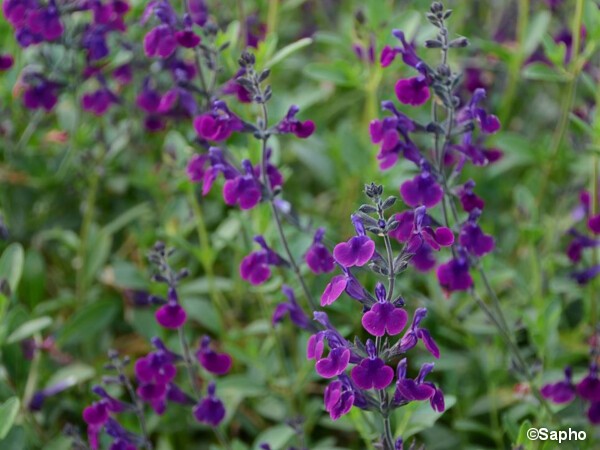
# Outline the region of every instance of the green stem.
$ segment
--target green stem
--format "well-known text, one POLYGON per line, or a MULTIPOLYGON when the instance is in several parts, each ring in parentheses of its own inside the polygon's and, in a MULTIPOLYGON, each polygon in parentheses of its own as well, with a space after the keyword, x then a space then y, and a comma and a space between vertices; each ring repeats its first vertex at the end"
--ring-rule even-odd
POLYGON ((509 66, 507 85, 503 97, 503 101, 500 110, 500 119, 503 124, 509 119, 515 98, 520 77, 520 73, 525 57, 524 48, 529 20, 530 0, 518 0, 518 7, 517 30, 517 38, 518 48, 514 53, 509 66))
POLYGON ((277 22, 279 6, 279 0, 270 0, 268 10, 267 29, 269 33, 275 33, 277 22))

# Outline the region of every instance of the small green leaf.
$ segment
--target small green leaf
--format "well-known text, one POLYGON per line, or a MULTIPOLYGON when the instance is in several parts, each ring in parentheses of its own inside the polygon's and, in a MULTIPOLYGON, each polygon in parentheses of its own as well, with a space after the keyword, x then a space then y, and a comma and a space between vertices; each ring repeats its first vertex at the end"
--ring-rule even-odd
POLYGON ((523 69, 522 74, 526 79, 543 81, 560 82, 564 82, 568 80, 567 76, 554 68, 548 66, 540 62, 536 62, 528 65, 523 69))
POLYGON ((542 11, 537 13, 529 25, 523 45, 523 57, 526 58, 532 54, 540 44, 549 27, 551 19, 551 15, 549 11, 542 11))
POLYGON ((12 427, 18 413, 20 406, 20 400, 16 397, 11 397, 7 401, 0 405, 0 440, 4 439, 8 434, 12 427))
POLYGON ((15 292, 21 279, 24 262, 24 250, 20 243, 13 243, 6 248, 0 259, 0 279, 6 279, 10 287, 11 292, 15 292))
POLYGON ((95 336, 108 327, 113 320, 119 310, 119 306, 117 302, 110 300, 102 300, 86 306, 78 311, 65 325, 59 333, 57 341, 62 345, 76 343, 95 336))
POLYGON ((20 326, 14 331, 10 335, 7 340, 7 344, 12 344, 23 340, 31 336, 45 328, 51 325, 53 321, 51 317, 47 316, 43 316, 26 322, 20 326))
POLYGON ((95 369, 88 365, 81 363, 73 363, 56 371, 48 381, 45 386, 52 386, 60 382, 66 383, 70 386, 82 383, 91 379, 95 376, 95 369))
POLYGON ((266 63, 265 67, 270 68, 274 66, 288 57, 294 53, 311 44, 314 41, 310 38, 304 38, 295 42, 284 47, 275 53, 271 59, 266 63))

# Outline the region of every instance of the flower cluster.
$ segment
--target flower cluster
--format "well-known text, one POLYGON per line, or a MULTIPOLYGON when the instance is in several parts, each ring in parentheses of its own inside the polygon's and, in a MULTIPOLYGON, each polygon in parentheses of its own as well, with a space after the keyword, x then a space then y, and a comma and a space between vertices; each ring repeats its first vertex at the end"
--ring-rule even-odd
POLYGON ((352 238, 335 246, 333 256, 344 274, 335 276, 327 286, 321 298, 321 306, 331 305, 344 293, 359 302, 363 308, 362 327, 372 336, 363 343, 357 336, 353 342, 346 340, 329 320, 326 312, 314 312, 314 318, 323 328, 311 336, 307 345, 307 359, 315 359, 315 371, 324 378, 335 379, 327 386, 324 396, 325 407, 334 421, 348 413, 353 406, 367 410, 378 411, 384 419, 387 431, 381 439, 386 449, 393 449, 393 437, 389 428, 389 415, 391 411, 413 401, 429 400, 433 409, 440 412, 444 410, 444 398, 440 389, 425 379, 433 369, 433 364, 424 364, 415 378, 408 377, 408 363, 406 358, 401 359, 394 370, 390 365, 421 341, 427 350, 437 359, 440 355, 438 347, 428 330, 421 325, 427 314, 427 308, 419 308, 414 311, 410 326, 404 298, 396 294, 394 287, 397 276, 407 268, 409 262, 424 244, 436 250, 453 243, 454 235, 447 227, 431 227, 424 205, 398 215, 386 216, 386 211, 394 205, 396 197, 382 198, 383 187, 372 184, 366 186, 366 194, 373 203, 361 206, 352 217, 356 233, 352 238), (378 281, 373 293, 364 287, 353 274, 352 269, 368 266, 374 273, 387 278, 388 287, 378 281), (403 248, 398 255, 394 254, 390 237, 395 234, 402 235, 403 248), (371 236, 383 237, 385 253, 380 255, 371 236), (391 336, 403 335, 393 345, 391 336), (325 344, 330 348, 325 355, 325 344), (388 392, 390 384, 394 390, 388 392))
POLYGON ((104 381, 107 385, 118 384, 124 387, 130 396, 130 402, 119 400, 113 397, 103 387, 95 386, 92 391, 100 398, 84 409, 83 417, 88 426, 88 438, 90 447, 94 450, 99 448, 99 436, 102 430, 113 439, 111 449, 121 449, 152 448, 146 425, 144 405, 149 405, 156 414, 163 415, 169 404, 178 404, 189 408, 195 420, 211 427, 217 427, 224 419, 226 412, 223 404, 216 394, 216 385, 214 381, 207 383, 206 395, 202 396, 197 377, 198 367, 212 376, 226 375, 232 367, 232 358, 226 353, 216 352, 209 337, 205 335, 201 340, 193 360, 183 329, 187 315, 178 300, 176 288, 178 282, 187 275, 187 271, 173 272, 167 261, 172 251, 165 248, 164 244, 158 242, 150 255, 150 261, 156 265, 158 271, 154 276, 155 280, 168 285, 168 295, 166 300, 156 296, 145 296, 144 301, 139 301, 137 306, 150 305, 160 305, 156 312, 156 321, 165 329, 178 329, 180 338, 182 355, 168 348, 162 340, 156 337, 151 340, 154 350, 135 361, 134 370, 137 388, 125 374, 125 368, 129 362, 129 358, 120 359, 114 351, 110 353, 110 362, 105 368, 116 372, 116 376, 105 377, 104 381), (119 415, 127 412, 136 414, 140 424, 140 434, 126 430, 119 422, 119 415), (181 366, 185 367, 188 373, 191 392, 187 392, 178 381, 178 373, 181 366))
MULTIPOLYGON (((221 147, 210 147, 207 154, 195 154, 187 165, 187 173, 190 180, 195 183, 202 183, 202 192, 205 196, 211 189, 218 176, 222 175, 225 180, 222 191, 224 201, 227 205, 236 206, 243 210, 252 209, 262 202, 270 202, 275 214, 285 213, 289 208, 289 204, 276 196, 282 192, 284 180, 278 168, 271 162, 272 152, 266 143, 272 135, 292 134, 301 139, 309 138, 316 128, 312 120, 298 120, 299 107, 292 105, 285 116, 277 123, 269 127, 264 117, 255 124, 247 122, 234 113, 223 100, 213 101, 209 111, 194 118, 194 127, 200 140, 210 144, 224 142, 235 133, 248 133, 263 142, 263 150, 260 161, 255 163, 246 159, 239 162, 221 147)), ((265 283, 271 276, 271 267, 282 266, 296 266, 290 255, 282 256, 269 247, 263 236, 256 236, 255 241, 261 246, 260 250, 254 251, 244 258, 240 267, 240 276, 254 285, 265 283)), ((240 70, 235 81, 245 91, 252 102, 260 105, 262 110, 266 112, 266 103, 271 97, 270 85, 263 89, 262 83, 269 77, 269 71, 255 71, 255 57, 249 53, 244 53, 240 59, 240 70)), ((325 230, 319 229, 315 235, 313 243, 306 253, 305 258, 310 269, 316 274, 332 271, 334 267, 333 259, 328 249, 322 243, 325 230)))
MULTIPOLYGON (((439 283, 446 292, 468 290, 473 286, 473 281, 469 271, 481 257, 494 249, 494 239, 482 231, 478 223, 485 202, 474 193, 475 184, 471 179, 462 185, 451 186, 448 181, 457 179, 466 163, 481 166, 494 162, 502 156, 500 150, 483 147, 483 136, 499 131, 500 123, 497 117, 487 112, 481 105, 486 91, 481 88, 475 89, 469 101, 463 103, 457 94, 460 75, 451 71, 446 61, 447 51, 451 48, 465 47, 468 43, 464 37, 449 40, 445 22, 452 12, 435 1, 427 17, 431 23, 439 30, 437 38, 426 42, 428 48, 443 49, 443 62, 436 68, 430 67, 418 56, 414 46, 406 40, 404 33, 396 29, 393 33, 401 45, 397 47, 385 47, 381 54, 381 64, 385 67, 390 66, 397 55, 401 55, 403 62, 417 72, 417 76, 398 80, 395 87, 396 98, 404 105, 419 106, 428 102, 432 95, 436 97, 432 122, 428 124, 421 124, 413 120, 399 110, 392 101, 384 101, 381 107, 391 115, 371 122, 370 131, 372 142, 380 146, 378 158, 382 170, 391 168, 402 157, 415 165, 419 172, 400 186, 400 193, 406 204, 412 207, 424 207, 431 208, 442 205, 445 225, 450 226, 447 208, 451 211, 459 238, 453 246, 453 258, 438 267, 437 272, 439 283), (428 133, 434 136, 435 145, 432 151, 419 148, 413 137, 418 133, 428 133), (437 102, 443 105, 447 112, 446 121, 439 122, 437 111, 437 102), (467 215, 466 219, 461 220, 455 202, 455 197, 467 215), (453 142, 454 136, 462 136, 459 142, 453 142)), ((419 250, 411 262, 418 270, 427 271, 437 265, 432 252, 437 249, 427 241, 419 250)), ((391 235, 402 242, 406 241, 405 233, 397 232, 391 235)), ((396 217, 400 223, 411 223, 410 215, 396 217)))
POLYGON ((586 260, 584 252, 588 249, 592 249, 600 247, 600 239, 596 236, 600 235, 600 214, 593 215, 592 204, 592 197, 589 192, 583 191, 580 195, 580 205, 572 212, 573 219, 577 222, 584 222, 584 226, 578 229, 574 226, 569 230, 570 242, 566 251, 568 258, 579 267, 571 273, 572 278, 576 280, 579 284, 586 284, 600 274, 600 265, 592 263, 586 267, 586 260))
POLYGON ((577 397, 587 404, 586 412, 588 420, 595 425, 600 425, 600 382, 598 365, 600 353, 600 334, 596 333, 592 338, 591 359, 587 375, 576 384, 573 380, 573 376, 571 366, 564 369, 565 376, 564 380, 544 385, 541 390, 542 395, 553 402, 559 404, 566 404, 571 402, 577 397))

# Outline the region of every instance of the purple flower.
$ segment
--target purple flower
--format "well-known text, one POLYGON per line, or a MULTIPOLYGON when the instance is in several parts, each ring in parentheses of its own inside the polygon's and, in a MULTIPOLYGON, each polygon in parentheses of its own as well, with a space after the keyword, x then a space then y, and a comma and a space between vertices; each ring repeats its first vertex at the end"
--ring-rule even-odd
POLYGON ((587 416, 589 420, 593 425, 597 425, 600 424, 600 402, 596 402, 591 404, 587 412, 587 416))
POLYGON ((571 370, 568 366, 565 370, 565 380, 544 385, 541 389, 540 392, 543 397, 548 399, 555 403, 561 404, 562 403, 567 403, 571 401, 575 398, 575 388, 572 382, 572 374, 571 370))
POLYGON ((424 76, 420 75, 412 78, 398 80, 395 86, 395 92, 397 97, 400 102, 407 105, 418 106, 424 104, 430 97, 430 92, 429 85, 426 78, 424 76))
POLYGON ((408 316, 405 310, 397 307, 392 303, 387 302, 385 288, 381 283, 378 283, 376 290, 378 301, 372 308, 363 315, 362 322, 364 329, 373 335, 381 337, 387 333, 389 335, 397 335, 403 330, 408 320, 408 316))
POLYGON ((396 389, 394 395, 394 402, 398 404, 413 401, 422 401, 430 399, 435 393, 435 387, 430 383, 426 383, 423 381, 425 377, 433 368, 433 364, 424 364, 421 368, 418 376, 415 380, 406 378, 407 361, 405 357, 399 363, 397 369, 397 376, 396 389))
POLYGON ((83 109, 92 113, 98 116, 102 115, 110 108, 111 104, 119 102, 117 96, 107 88, 104 87, 92 92, 84 94, 81 100, 81 104, 83 109))
POLYGON ((320 228, 316 230, 312 244, 305 255, 305 261, 313 273, 317 274, 330 272, 334 270, 335 265, 335 261, 328 248, 323 245, 322 242, 325 232, 324 228, 320 228))
POLYGON ((326 287, 321 297, 321 306, 326 306, 331 304, 338 299, 342 292, 346 292, 351 297, 362 302, 368 299, 368 294, 357 279, 352 274, 347 268, 342 267, 344 274, 333 277, 326 287))
POLYGON ((357 386, 362 389, 385 389, 392 381, 394 377, 394 370, 390 367, 386 365, 384 361, 376 356, 376 350, 372 341, 368 339, 367 344, 367 350, 370 356, 362 360, 358 365, 354 366, 351 372, 352 379, 357 386))
POLYGON ((422 172, 416 176, 411 180, 405 181, 400 188, 400 193, 405 203, 412 207, 423 205, 429 208, 433 207, 440 202, 443 196, 443 191, 431 173, 426 167, 422 172))
POLYGON ((336 261, 346 268, 354 266, 364 266, 371 258, 375 251, 375 244, 367 235, 361 235, 350 238, 348 241, 336 245, 333 252, 336 261))
POLYGON ((218 353, 210 348, 210 338, 207 336, 203 336, 200 343, 200 347, 196 354, 196 356, 201 365, 209 372, 218 375, 224 375, 230 371, 232 364, 232 359, 230 355, 225 353, 218 353))
POLYGON ((244 160, 242 164, 247 174, 240 175, 232 179, 227 180, 223 187, 223 197, 226 204, 231 206, 237 204, 239 205, 240 209, 245 210, 251 209, 259 203, 262 197, 262 192, 261 185, 255 176, 253 168, 249 160, 244 160))
POLYGON ((393 30, 393 35, 400 40, 402 47, 398 47, 392 48, 388 46, 385 46, 381 54, 380 61, 382 67, 388 67, 393 61, 397 54, 401 54, 404 63, 412 67, 416 68, 421 61, 421 60, 416 54, 413 45, 408 43, 403 32, 399 30, 393 30))
POLYGON ((136 100, 136 105, 141 109, 147 113, 153 113, 157 112, 161 101, 161 96, 159 92, 152 87, 152 81, 148 76, 143 83, 142 91, 137 95, 136 100))
POLYGON ((195 118, 193 124, 197 134, 202 138, 211 141, 222 141, 227 139, 235 131, 241 131, 244 127, 242 121, 228 109, 227 105, 222 101, 215 101, 210 112, 202 115, 195 118))
POLYGON ((408 133, 416 129, 415 123, 405 115, 398 111, 392 102, 386 101, 382 103, 382 108, 391 112, 394 115, 381 120, 373 120, 370 124, 370 133, 372 142, 376 144, 381 144, 380 151, 376 158, 380 161, 380 168, 384 170, 388 169, 396 163, 401 153, 405 158, 418 164, 421 158, 416 147, 408 137, 408 133))
POLYGON ((300 138, 307 138, 312 135, 315 130, 315 125, 312 120, 300 121, 295 117, 299 111, 298 106, 293 105, 289 108, 288 112, 282 121, 278 124, 276 128, 278 132, 284 134, 291 133, 300 138))
POLYGON ((316 372, 321 376, 325 378, 331 378, 344 372, 350 360, 350 349, 339 347, 330 351, 328 356, 324 358, 319 358, 315 366, 316 372))
POLYGON ((446 263, 439 266, 437 272, 438 281, 443 289, 448 292, 459 291, 464 291, 469 289, 473 286, 473 281, 469 271, 469 264, 467 258, 463 255, 459 255, 458 257, 452 259, 446 263))
POLYGON ((126 85, 132 82, 133 77, 133 73, 132 68, 130 64, 123 64, 115 69, 112 74, 113 78, 121 85, 126 85))
POLYGON ((577 394, 582 398, 593 403, 597 403, 600 402, 600 381, 598 378, 597 370, 595 366, 592 366, 588 375, 579 382, 576 387, 577 394))
POLYGON ((476 89, 469 104, 464 109, 459 112, 458 119, 459 123, 464 121, 473 120, 478 123, 482 131, 489 134, 494 133, 500 129, 500 121, 495 115, 489 114, 482 108, 477 107, 478 103, 485 98, 486 94, 485 90, 480 88, 481 89, 476 89))
POLYGON ((288 264, 285 260, 270 248, 262 236, 258 236, 253 239, 262 247, 262 249, 251 253, 242 260, 240 267, 240 274, 242 278, 254 285, 259 285, 265 282, 270 277, 271 273, 270 266, 282 266, 288 264))
POLYGON ((293 290, 288 286, 284 285, 282 288, 283 293, 287 296, 288 300, 287 302, 280 303, 276 308, 273 314, 272 321, 273 325, 274 325, 280 322, 286 314, 289 314, 290 318, 295 325, 303 329, 310 329, 311 327, 309 317, 304 312, 296 300, 293 290))
POLYGON ((431 336, 427 329, 420 327, 420 323, 425 317, 427 313, 427 308, 420 308, 415 311, 410 329, 404 335, 399 344, 399 351, 404 352, 416 346, 419 339, 422 341, 428 351, 438 360, 440 356, 439 348, 431 336))
POLYGON ((174 364, 178 357, 168 350, 158 338, 155 338, 151 341, 157 350, 137 360, 134 367, 136 376, 141 384, 152 383, 165 385, 173 380, 176 374, 177 370, 174 364))
POLYGON ((411 259, 410 264, 415 267, 418 271, 422 272, 426 272, 432 269, 436 264, 436 260, 432 249, 427 243, 423 243, 415 253, 411 259))
POLYGON ((184 18, 184 22, 185 26, 184 30, 175 32, 175 37, 178 44, 185 48, 194 48, 200 44, 201 39, 198 35, 194 33, 192 27, 193 23, 191 17, 186 15, 184 18))
POLYGON ((461 228, 459 239, 460 244, 472 254, 478 257, 480 257, 488 253, 494 249, 495 245, 493 237, 485 234, 483 232, 477 223, 477 219, 482 211, 475 209, 469 214, 469 218, 461 228))
POLYGON ((183 307, 179 304, 177 294, 174 288, 170 286, 168 294, 168 301, 156 311, 155 316, 157 321, 162 327, 170 329, 178 329, 184 324, 187 318, 187 315, 183 307))
POLYGON ((328 385, 325 389, 324 396, 324 401, 325 409, 330 415, 331 419, 335 421, 350 411, 353 405, 355 398, 354 392, 349 383, 345 383, 340 380, 335 380, 328 385))
POLYGON ((40 76, 36 77, 36 81, 34 85, 28 85, 23 95, 23 102, 26 108, 31 109, 37 109, 42 108, 48 112, 55 106, 58 100, 57 92, 59 85, 40 76))
POLYGON ((476 208, 480 210, 483 210, 485 204, 484 200, 477 196, 473 191, 476 183, 472 180, 468 180, 458 191, 458 196, 464 211, 466 212, 470 212, 476 208))
POLYGON ((594 239, 585 235, 574 229, 570 229, 569 233, 573 238, 569 245, 567 249, 567 255, 571 261, 575 262, 579 262, 581 259, 583 250, 587 248, 592 248, 600 246, 600 241, 594 239))
POLYGON ((154 57, 167 58, 175 52, 177 46, 177 42, 174 31, 169 25, 161 24, 149 31, 144 38, 144 51, 147 57, 154 57))
POLYGON ((13 66, 14 62, 14 58, 9 54, 0 54, 0 71, 5 71, 9 69, 13 66))
POLYGON ((206 4, 205 0, 188 0, 188 4, 190 11, 191 18, 195 24, 202 27, 206 24, 208 17, 209 13, 206 4))
POLYGON ((194 154, 188 163, 186 169, 186 173, 190 181, 194 183, 198 183, 204 180, 204 178, 206 171, 206 164, 210 161, 208 155, 204 154, 194 154))
POLYGON ((159 104, 157 110, 158 113, 163 114, 169 113, 174 114, 180 113, 190 117, 195 115, 198 109, 198 107, 193 95, 186 89, 179 87, 175 87, 170 89, 162 96, 159 104))
POLYGON ((217 427, 221 423, 225 416, 225 409, 223 404, 219 398, 215 396, 216 390, 215 382, 211 382, 208 387, 208 395, 197 404, 193 410, 193 414, 197 421, 204 423, 213 427, 217 427))
POLYGON ((421 206, 412 211, 406 211, 400 214, 396 214, 395 218, 399 224, 397 228, 390 233, 390 236, 396 239, 400 242, 408 242, 406 250, 410 253, 416 253, 423 245, 427 245, 429 249, 438 251, 442 247, 450 246, 454 241, 454 236, 451 230, 446 227, 439 227, 435 230, 428 225, 432 220, 426 213, 426 207, 421 206))

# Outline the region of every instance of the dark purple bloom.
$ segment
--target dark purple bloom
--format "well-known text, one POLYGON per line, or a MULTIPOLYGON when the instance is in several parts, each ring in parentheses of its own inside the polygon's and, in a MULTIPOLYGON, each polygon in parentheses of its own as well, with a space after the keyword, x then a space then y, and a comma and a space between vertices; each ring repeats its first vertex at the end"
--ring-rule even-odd
POLYGON ((427 329, 420 327, 420 323, 425 317, 427 313, 427 308, 420 308, 415 311, 410 329, 404 335, 399 344, 399 351, 404 352, 416 346, 419 339, 421 339, 426 348, 434 357, 439 359, 440 354, 439 349, 427 329))
POLYGON ((240 267, 240 274, 243 279, 250 282, 251 284, 258 285, 263 283, 270 277, 271 273, 270 266, 280 266, 288 264, 284 259, 270 248, 262 236, 258 236, 254 239, 262 248, 262 249, 251 253, 242 260, 240 267))
POLYGON ((365 265, 372 257, 375 251, 375 244, 366 234, 353 237, 348 241, 336 245, 333 252, 336 261, 344 267, 361 266, 365 265))
POLYGON ((177 360, 177 356, 169 351, 157 337, 151 341, 157 350, 137 360, 134 367, 136 376, 140 383, 153 383, 165 385, 173 380, 176 374, 177 370, 174 364, 177 360))
POLYGON ((326 306, 331 304, 338 299, 342 292, 346 292, 351 297, 360 301, 364 301, 368 299, 368 294, 357 279, 352 274, 347 268, 343 267, 344 275, 338 275, 333 278, 327 286, 321 297, 321 306, 326 306))
POLYGON ((567 255, 571 261, 575 262, 579 262, 581 259, 583 250, 587 248, 592 248, 600 246, 600 241, 594 239, 585 235, 574 229, 570 229, 569 233, 573 238, 569 245, 567 249, 567 255))
POLYGON ((469 180, 458 190, 458 194, 462 207, 465 212, 470 212, 476 208, 480 210, 483 210, 485 204, 484 200, 477 196, 473 191, 475 184, 474 180, 469 180))
POLYGON ((204 336, 201 340, 199 349, 196 353, 196 356, 201 365, 209 372, 218 375, 224 375, 230 371, 232 364, 232 359, 230 355, 225 353, 218 353, 210 348, 210 339, 208 336, 204 336))
POLYGON ((207 21, 209 13, 206 4, 205 0, 189 0, 188 4, 190 11, 191 18, 194 23, 201 27, 205 25, 207 21))
POLYGON ((595 234, 600 234, 600 214, 590 217, 587 223, 589 229, 595 234))
POLYGON ((473 281, 469 271, 469 264, 467 258, 460 254, 457 258, 454 258, 438 267, 437 272, 438 281, 443 289, 448 292, 459 291, 464 291, 469 289, 473 286, 473 281))
POLYGON ((58 84, 48 80, 40 76, 36 80, 34 85, 29 85, 26 89, 23 95, 23 102, 26 108, 31 109, 37 109, 42 108, 48 112, 55 106, 58 100, 58 84))
POLYGON ((331 419, 335 421, 350 411, 354 403, 355 397, 353 390, 347 383, 343 383, 341 380, 337 380, 330 383, 326 388, 324 394, 324 401, 325 409, 330 415, 331 419))
POLYGON ((396 389, 394 395, 394 402, 397 404, 414 401, 423 401, 432 398, 436 390, 432 384, 424 382, 425 377, 433 368, 433 364, 424 364, 421 368, 419 374, 415 380, 406 378, 407 364, 406 357, 399 362, 397 369, 397 374, 396 389))
POLYGON ((136 102, 137 106, 147 113, 153 113, 157 112, 159 106, 161 101, 161 96, 159 92, 152 87, 152 81, 148 76, 143 83, 142 91, 137 95, 136 102))
POLYGON ((0 71, 5 71, 9 69, 13 66, 14 62, 14 58, 9 54, 0 54, 0 71))
POLYGON ((400 40, 402 47, 396 47, 390 50, 383 50, 381 58, 382 66, 385 67, 391 63, 397 54, 401 54, 404 63, 414 68, 421 62, 421 59, 417 56, 413 45, 407 42, 404 33, 400 30, 393 30, 393 35, 400 40), (385 53, 385 61, 384 58, 384 51, 385 53))
POLYGON ((413 211, 406 211, 400 214, 396 214, 395 218, 398 223, 398 227, 390 233, 390 236, 401 242, 407 242, 407 251, 410 253, 416 253, 425 243, 431 249, 436 251, 443 247, 450 246, 454 241, 454 236, 451 230, 446 227, 439 227, 435 230, 429 226, 431 219, 426 213, 426 207, 420 206, 413 211))
POLYGON ((195 118, 193 123, 197 134, 202 138, 211 141, 222 141, 226 139, 235 131, 240 131, 244 128, 241 120, 229 110, 224 101, 215 101, 210 112, 202 115, 195 118))
POLYGON ((247 174, 242 174, 232 179, 227 180, 223 187, 223 197, 226 204, 231 206, 237 204, 239 205, 240 209, 245 210, 251 209, 259 203, 262 197, 262 192, 261 185, 255 176, 254 169, 249 160, 244 160, 242 163, 247 174))
POLYGON ((483 232, 477 223, 478 218, 481 212, 480 210, 474 208, 469 215, 469 218, 462 227, 460 232, 459 239, 460 244, 472 254, 478 257, 480 257, 488 253, 494 249, 495 245, 493 237, 485 234, 483 232))
POLYGON ((430 97, 430 92, 429 85, 426 78, 424 76, 420 75, 412 78, 398 80, 395 86, 395 92, 397 97, 400 102, 407 105, 418 106, 424 104, 430 97))
POLYGON ((587 415, 589 420, 593 425, 597 425, 600 424, 600 402, 596 402, 591 404, 587 412, 587 415))
POLYGON ((575 388, 572 382, 572 374, 571 370, 568 366, 565 370, 565 380, 544 385, 540 391, 543 397, 548 399, 555 403, 567 403, 571 401, 575 398, 575 388))
POLYGON ((279 133, 285 134, 290 132, 300 138, 307 138, 312 135, 315 130, 315 124, 311 119, 303 122, 297 119, 296 116, 299 111, 298 106, 292 105, 284 118, 276 127, 279 133))
POLYGON ((600 402, 600 381, 598 378, 597 370, 594 366, 590 369, 590 373, 579 382, 576 387, 577 394, 582 398, 593 403, 597 403, 600 402))
POLYGON ((319 228, 315 233, 312 245, 311 246, 305 255, 305 261, 313 273, 317 274, 330 272, 334 270, 335 264, 334 258, 329 250, 322 242, 325 232, 324 228, 319 228))
POLYGON ((485 89, 477 89, 473 94, 472 98, 468 105, 464 109, 459 112, 458 119, 459 123, 471 120, 475 121, 480 127, 483 132, 488 133, 494 133, 500 129, 500 121, 495 115, 489 114, 482 108, 477 106, 479 102, 485 98, 486 94, 485 89))
POLYGON ((400 192, 405 203, 413 208, 422 205, 431 208, 440 202, 443 196, 443 191, 429 170, 424 170, 412 179, 404 182, 400 188, 400 192))
POLYGON ((297 302, 293 290, 288 286, 284 285, 282 288, 283 293, 287 296, 288 300, 287 302, 280 303, 276 308, 273 314, 272 321, 274 325, 280 322, 286 314, 289 314, 290 318, 295 325, 303 329, 311 329, 310 320, 297 302))
POLYGON ((184 324, 187 318, 187 315, 185 311, 178 301, 177 294, 174 288, 170 287, 169 290, 167 303, 162 306, 156 311, 155 316, 157 321, 162 327, 170 329, 178 329, 184 324))
POLYGON ((362 324, 366 331, 375 336, 381 337, 386 334, 393 335, 399 334, 404 328, 408 320, 408 316, 405 310, 397 307, 392 303, 387 302, 385 288, 380 282, 376 289, 378 302, 368 311, 363 315, 362 324))
POLYGON ((339 347, 330 351, 328 356, 324 358, 319 358, 315 366, 316 372, 321 376, 325 378, 331 378, 344 372, 350 360, 350 349, 339 347))
POLYGON ((380 57, 380 63, 381 67, 388 67, 393 61, 394 60, 397 53, 397 50, 389 46, 385 46, 382 50, 380 57))
POLYGON ((414 266, 418 271, 422 272, 426 272, 430 270, 435 267, 436 261, 433 250, 427 243, 423 243, 415 253, 411 259, 410 264, 414 266))
POLYGON ((188 163, 186 169, 186 173, 190 181, 194 183, 198 183, 203 181, 206 171, 206 166, 209 161, 208 155, 204 154, 194 154, 188 163))
POLYGON ((133 73, 132 68, 130 64, 123 64, 115 69, 112 74, 114 79, 121 85, 126 85, 132 82, 133 77, 133 73))
POLYGON ((385 170, 393 166, 397 161, 401 153, 405 158, 418 164, 421 158, 417 148, 408 137, 408 133, 415 130, 416 126, 414 122, 396 108, 392 102, 386 101, 382 103, 382 108, 391 112, 394 115, 381 120, 373 120, 370 124, 370 133, 372 142, 376 144, 381 144, 380 151, 376 158, 380 161, 380 169, 385 170))
POLYGON ((82 108, 99 116, 103 115, 110 107, 113 103, 117 103, 118 99, 115 94, 108 89, 104 87, 92 92, 84 94, 81 100, 82 108))
POLYGON ((201 38, 196 34, 192 31, 191 27, 184 29, 175 33, 175 38, 178 44, 185 48, 193 48, 199 45, 201 38))
POLYGON ((193 410, 193 414, 197 421, 204 423, 211 426, 216 427, 221 423, 225 416, 225 409, 223 404, 219 398, 215 396, 216 389, 215 385, 212 381, 208 387, 208 395, 195 406, 193 410))
POLYGON ((180 113, 190 117, 195 115, 198 109, 196 101, 193 95, 186 89, 178 87, 175 87, 170 89, 162 96, 159 104, 157 110, 158 113, 163 114, 169 113, 173 114, 180 113))
MULTIPOLYGON (((371 353, 368 358, 363 359, 358 365, 354 366, 351 372, 352 379, 359 388, 367 390, 370 389, 385 389, 392 381, 394 377, 394 370, 385 364, 383 360, 377 357, 374 352, 369 352, 371 353)), ((370 339, 367 343, 373 345, 370 339)))
POLYGON ((174 31, 169 25, 161 24, 148 32, 144 38, 144 51, 147 57, 154 57, 167 58, 175 52, 177 46, 177 42, 174 31))

